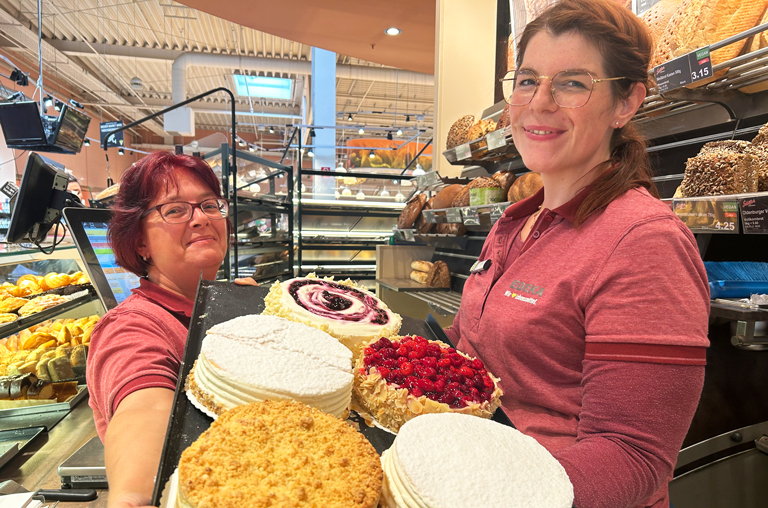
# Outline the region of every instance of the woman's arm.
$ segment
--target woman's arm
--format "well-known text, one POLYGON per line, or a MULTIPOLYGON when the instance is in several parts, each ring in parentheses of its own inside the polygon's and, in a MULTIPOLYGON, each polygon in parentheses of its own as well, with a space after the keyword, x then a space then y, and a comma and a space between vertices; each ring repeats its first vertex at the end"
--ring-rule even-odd
POLYGON ((146 388, 127 395, 120 403, 108 425, 105 437, 105 460, 109 485, 109 508, 132 508, 149 506, 173 402, 174 391, 164 388, 146 388))

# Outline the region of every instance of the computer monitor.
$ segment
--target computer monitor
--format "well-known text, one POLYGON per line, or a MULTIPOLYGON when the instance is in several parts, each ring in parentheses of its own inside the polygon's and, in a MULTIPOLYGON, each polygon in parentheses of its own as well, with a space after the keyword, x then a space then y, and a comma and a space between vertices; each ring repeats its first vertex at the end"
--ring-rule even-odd
POLYGON ((78 197, 66 190, 69 182, 69 176, 58 163, 45 158, 34 152, 30 152, 22 178, 19 190, 14 199, 9 227, 7 232, 6 241, 10 243, 18 243, 26 241, 36 244, 43 242, 52 226, 58 222, 61 216, 61 210, 66 206, 82 206, 78 197))
POLYGON ((0 103, 0 123, 8 148, 26 149, 47 144, 48 142, 39 111, 37 102, 32 101, 25 101, 12 103, 0 103))
POLYGON ((57 126, 52 142, 56 146, 68 152, 77 153, 81 150, 86 133, 91 120, 89 116, 78 110, 67 105, 63 105, 58 119, 57 126))
POLYGON ((109 310, 115 307, 131 294, 131 289, 139 286, 140 278, 117 264, 112 250, 107 240, 107 227, 111 219, 111 213, 108 209, 86 208, 65 208, 63 212, 64 218, 83 261, 89 276, 105 308, 109 310))

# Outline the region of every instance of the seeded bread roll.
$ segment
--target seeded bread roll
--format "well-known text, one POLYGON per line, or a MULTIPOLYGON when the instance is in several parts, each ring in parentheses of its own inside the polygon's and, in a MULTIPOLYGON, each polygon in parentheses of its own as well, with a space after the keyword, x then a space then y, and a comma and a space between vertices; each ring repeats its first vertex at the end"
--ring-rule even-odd
POLYGON ((458 194, 462 191, 463 187, 461 184, 452 184, 439 191, 434 198, 434 202, 433 203, 434 209, 442 209, 452 207, 454 200, 458 194))
POLYGON ((468 131, 466 141, 473 141, 479 139, 483 137, 489 133, 494 131, 496 127, 496 123, 492 120, 488 119, 489 120, 480 120, 473 125, 468 131))
POLYGON ((740 192, 757 192, 759 185, 760 163, 765 159, 763 155, 765 151, 753 145, 749 141, 731 140, 723 140, 714 142, 706 143, 700 151, 699 155, 703 155, 712 153, 729 152, 748 155, 746 159, 746 169, 744 175, 744 189, 740 192))
POLYGON ((433 263, 428 261, 422 260, 416 260, 411 263, 412 270, 423 272, 429 272, 433 265, 433 263))
POLYGON ((427 234, 431 232, 434 226, 434 223, 427 223, 424 217, 423 211, 432 209, 435 198, 434 195, 426 202, 422 210, 422 213, 419 214, 414 225, 414 229, 415 228, 419 234, 427 234))
POLYGON ((420 193, 409 200, 401 213, 397 223, 398 229, 409 229, 413 228, 415 222, 422 210, 427 200, 426 195, 420 193))
POLYGON ((757 176, 757 190, 760 192, 768 191, 768 146, 764 145, 752 145, 747 152, 753 157, 753 167, 755 167, 757 176))
POLYGON ((768 124, 766 124, 761 127, 756 136, 752 141, 752 145, 768 145, 768 124))
POLYGON ((426 272, 419 271, 413 270, 410 274, 410 279, 420 284, 426 284, 427 277, 428 273, 426 272))
POLYGON ((435 261, 432 267, 427 275, 425 283, 430 287, 446 288, 450 288, 450 284, 451 282, 449 269, 446 263, 442 261, 435 261))
POLYGON ((516 177, 514 173, 508 170, 503 170, 497 172, 492 175, 492 177, 498 184, 501 188, 503 192, 503 196, 505 197, 508 195, 509 189, 513 183, 515 181, 516 177))
POLYGON ((467 136, 469 130, 473 125, 476 118, 472 115, 467 115, 460 118, 453 124, 449 130, 446 143, 446 150, 451 149, 468 141, 467 136))
POLYGON ((540 173, 528 172, 517 178, 510 187, 508 193, 508 201, 512 202, 516 202, 531 196, 535 194, 543 185, 540 173))
MULTIPOLYGON (((668 61, 694 50, 720 41, 756 26, 768 6, 768 0, 683 0, 670 19, 657 48, 658 61, 663 62, 668 61)), ((746 38, 710 53, 713 66, 739 56, 746 42, 746 38)))
POLYGON ((713 151, 688 159, 681 187, 683 196, 688 197, 729 194, 742 193, 748 186, 748 174, 752 156, 724 150, 718 151, 713 151))

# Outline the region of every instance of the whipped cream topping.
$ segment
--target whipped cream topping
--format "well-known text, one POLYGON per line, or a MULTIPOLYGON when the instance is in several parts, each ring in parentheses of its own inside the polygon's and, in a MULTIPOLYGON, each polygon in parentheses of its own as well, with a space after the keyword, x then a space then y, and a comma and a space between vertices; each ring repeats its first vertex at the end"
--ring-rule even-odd
POLYGON ((399 331, 402 320, 400 316, 389 309, 386 304, 364 289, 355 286, 351 282, 340 283, 311 277, 291 279, 281 283, 277 282, 273 285, 265 301, 266 307, 264 314, 277 315, 318 328, 334 336, 357 355, 362 343, 377 338, 391 336, 399 331))
POLYGON ((489 420, 455 413, 425 414, 408 422, 402 427, 392 447, 382 455, 382 465, 385 477, 382 496, 389 508, 460 508, 468 506, 481 506, 489 508, 571 508, 573 501, 573 488, 564 469, 556 459, 534 439, 514 429, 489 420), (451 477, 451 481, 445 481, 445 471, 461 471, 451 477), (445 436, 450 436, 450 446, 446 445, 445 436))
POLYGON ((194 376, 197 386, 212 397, 216 403, 227 409, 256 401, 290 399, 304 403, 339 417, 345 413, 350 403, 353 380, 350 352, 335 339, 320 330, 274 316, 253 316, 241 317, 211 328, 203 341, 200 354, 194 369, 194 376))

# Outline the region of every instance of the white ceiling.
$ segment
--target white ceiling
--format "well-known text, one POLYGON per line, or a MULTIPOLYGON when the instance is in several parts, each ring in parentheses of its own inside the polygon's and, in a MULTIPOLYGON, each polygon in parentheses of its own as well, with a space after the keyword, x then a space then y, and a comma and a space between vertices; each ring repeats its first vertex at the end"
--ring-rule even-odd
MULTIPOLYGON (((54 82, 91 110, 107 119, 118 117, 131 121, 171 104, 171 67, 174 59, 183 52, 238 55, 299 61, 311 61, 311 47, 242 26, 166 0, 43 0, 44 79, 46 83, 54 82), (130 81, 136 77, 141 79, 143 86, 139 91, 131 90, 130 81)), ((357 136, 358 125, 385 127, 394 126, 432 129, 434 86, 338 78, 336 94, 337 125, 349 125, 349 130, 339 132, 339 136, 357 136), (354 113, 353 122, 347 121, 347 113, 354 113), (411 115, 407 127, 405 114, 411 115)), ((0 23, 4 28, 0 37, 0 53, 29 69, 37 69, 37 2, 33 0, 0 0, 0 23)), ((285 115, 300 115, 302 92, 309 91, 301 76, 282 74, 297 79, 297 92, 292 100, 283 101, 240 98, 237 104, 239 132, 257 131, 257 124, 278 126, 300 122, 285 115), (261 111, 276 116, 261 116, 261 111)), ((187 93, 190 97, 221 85, 234 90, 231 76, 238 68, 190 67, 187 72, 187 93)), ((226 131, 231 120, 228 111, 225 94, 216 94, 197 104, 196 128, 226 131)), ((383 67, 338 53, 336 61, 340 64, 383 67)), ((162 124, 158 121, 149 127, 155 134, 162 135, 162 124)), ((365 135, 385 135, 385 131, 369 131, 365 135)))

